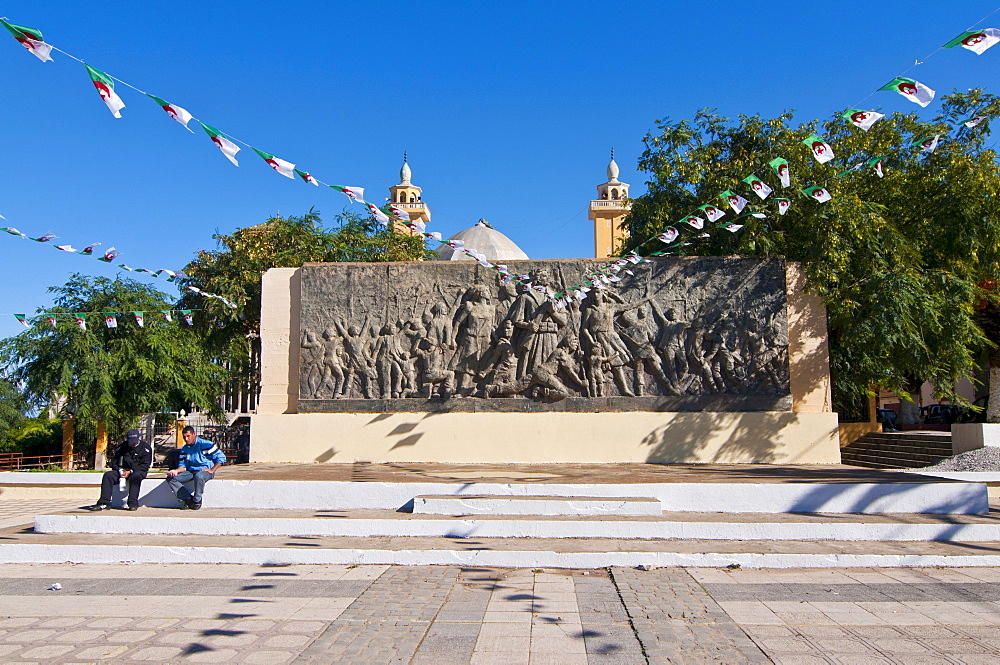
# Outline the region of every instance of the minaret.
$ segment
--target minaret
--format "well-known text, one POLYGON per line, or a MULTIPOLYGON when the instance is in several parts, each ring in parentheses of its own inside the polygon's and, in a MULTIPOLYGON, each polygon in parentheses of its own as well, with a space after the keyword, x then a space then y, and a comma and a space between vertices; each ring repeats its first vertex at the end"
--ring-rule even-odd
MULTIPOLYGON (((430 224, 431 218, 430 210, 422 200, 422 189, 411 182, 412 173, 407 160, 407 153, 404 151, 404 160, 400 172, 400 183, 389 188, 390 194, 389 203, 407 212, 411 221, 420 221, 430 224)), ((396 222, 396 229, 403 232, 412 232, 409 228, 400 223, 396 222)))
POLYGON ((607 168, 607 181, 597 187, 598 198, 590 202, 588 218, 594 222, 595 257, 602 258, 611 256, 622 240, 628 236, 628 231, 621 225, 630 208, 627 202, 629 185, 618 180, 619 168, 614 159, 614 149, 612 149, 610 161, 607 168))

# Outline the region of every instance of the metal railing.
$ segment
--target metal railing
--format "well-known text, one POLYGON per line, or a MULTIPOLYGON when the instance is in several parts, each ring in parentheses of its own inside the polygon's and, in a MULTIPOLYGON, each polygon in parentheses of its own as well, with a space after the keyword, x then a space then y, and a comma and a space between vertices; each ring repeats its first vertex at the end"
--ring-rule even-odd
POLYGON ((16 453, 0 453, 0 470, 7 471, 16 471, 54 467, 73 469, 80 468, 83 464, 83 455, 74 455, 69 458, 69 465, 64 464, 67 460, 65 455, 27 456, 16 453))

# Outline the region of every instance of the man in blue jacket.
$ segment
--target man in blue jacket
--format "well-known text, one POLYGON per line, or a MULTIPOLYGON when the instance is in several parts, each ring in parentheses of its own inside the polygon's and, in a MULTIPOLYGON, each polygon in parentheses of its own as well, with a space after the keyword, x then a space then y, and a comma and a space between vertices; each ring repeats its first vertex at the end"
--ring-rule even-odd
POLYGON ((216 445, 197 436, 193 427, 187 425, 182 432, 185 445, 180 449, 178 467, 167 472, 167 482, 184 509, 200 510, 206 481, 213 479, 215 473, 226 461, 226 457, 216 445), (190 492, 182 483, 194 480, 194 493, 190 492))

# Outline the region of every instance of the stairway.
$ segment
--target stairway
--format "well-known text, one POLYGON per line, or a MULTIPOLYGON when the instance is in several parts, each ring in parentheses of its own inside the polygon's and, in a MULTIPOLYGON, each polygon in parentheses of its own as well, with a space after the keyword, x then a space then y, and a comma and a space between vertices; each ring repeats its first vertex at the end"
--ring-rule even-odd
POLYGON ((899 433, 874 432, 865 435, 840 450, 842 464, 881 469, 921 468, 935 464, 953 455, 950 433, 939 432, 899 433))

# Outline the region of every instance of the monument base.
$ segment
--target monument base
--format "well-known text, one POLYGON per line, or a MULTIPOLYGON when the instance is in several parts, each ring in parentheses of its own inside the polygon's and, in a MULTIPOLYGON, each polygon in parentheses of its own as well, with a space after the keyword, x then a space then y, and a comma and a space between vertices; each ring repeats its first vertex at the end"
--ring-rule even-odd
POLYGON ((445 413, 331 413, 257 414, 252 419, 251 462, 352 462, 523 463, 677 463, 840 464, 837 413, 825 412, 731 412, 475 413, 449 412, 445 413))

